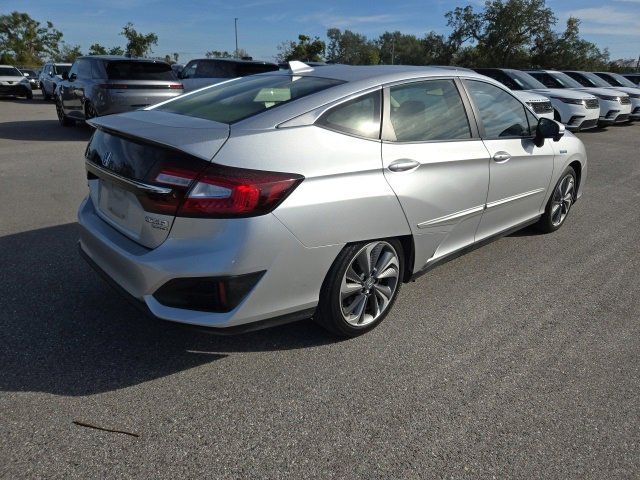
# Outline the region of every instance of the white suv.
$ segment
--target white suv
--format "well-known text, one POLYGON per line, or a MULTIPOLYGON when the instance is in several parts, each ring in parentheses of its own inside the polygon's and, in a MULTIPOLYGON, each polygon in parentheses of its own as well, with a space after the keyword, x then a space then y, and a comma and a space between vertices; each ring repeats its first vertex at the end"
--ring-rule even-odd
POLYGON ((480 68, 475 71, 502 83, 516 93, 534 93, 543 95, 550 100, 551 110, 550 118, 562 122, 569 129, 575 131, 597 127, 600 111, 600 106, 597 98, 589 93, 559 88, 548 88, 529 74, 518 70, 494 68, 480 68))
POLYGON ((584 91, 594 95, 599 99, 600 108, 598 125, 604 126, 628 121, 631 113, 631 103, 628 95, 620 91, 603 88, 586 87, 565 73, 559 71, 547 70, 536 70, 527 72, 543 84, 548 88, 569 89, 584 91))
POLYGON ((632 107, 632 111, 630 117, 633 120, 640 120, 640 86, 633 83, 632 81, 617 73, 609 72, 593 72, 610 86, 607 88, 611 88, 625 92, 630 96, 632 107))

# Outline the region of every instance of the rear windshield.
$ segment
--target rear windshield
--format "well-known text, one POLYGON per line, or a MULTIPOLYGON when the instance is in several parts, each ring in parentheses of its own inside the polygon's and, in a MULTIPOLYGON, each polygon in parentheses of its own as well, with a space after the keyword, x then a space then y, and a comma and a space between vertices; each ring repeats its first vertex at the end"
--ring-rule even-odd
POLYGON ((54 68, 55 74, 60 75, 61 75, 64 73, 68 73, 70 70, 71 66, 69 65, 54 65, 54 68))
POLYGON ((267 110, 345 82, 332 79, 283 75, 262 75, 255 77, 248 77, 213 86, 203 90, 174 99, 156 108, 157 110, 196 117, 228 124, 256 115, 267 110))
POLYGON ((172 81, 176 78, 169 64, 163 63, 128 61, 111 61, 106 64, 106 70, 108 79, 117 80, 163 80, 172 81))
POLYGON ((0 67, 0 76, 22 76, 22 74, 16 68, 12 67, 0 67))
POLYGON ((275 71, 279 69, 278 65, 272 64, 250 63, 227 61, 209 61, 205 60, 198 62, 196 77, 201 78, 230 78, 241 77, 250 75, 275 71))

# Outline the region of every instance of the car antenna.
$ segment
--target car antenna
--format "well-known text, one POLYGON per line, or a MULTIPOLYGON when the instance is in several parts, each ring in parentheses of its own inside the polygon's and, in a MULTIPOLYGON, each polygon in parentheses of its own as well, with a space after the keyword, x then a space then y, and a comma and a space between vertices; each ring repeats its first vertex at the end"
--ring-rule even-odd
POLYGON ((290 71, 294 74, 313 71, 313 67, 306 64, 306 63, 300 61, 292 60, 294 61, 289 61, 289 67, 290 71))

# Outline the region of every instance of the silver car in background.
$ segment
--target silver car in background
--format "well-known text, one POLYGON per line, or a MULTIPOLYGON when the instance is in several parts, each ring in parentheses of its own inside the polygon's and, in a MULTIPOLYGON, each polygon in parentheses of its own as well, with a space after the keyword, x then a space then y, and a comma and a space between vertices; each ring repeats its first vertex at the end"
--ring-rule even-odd
POLYGON ((389 66, 326 66, 316 69, 296 63, 290 70, 227 81, 139 111, 92 119, 96 130, 85 152, 89 194, 79 209, 81 255, 123 293, 160 319, 210 327, 218 331, 237 332, 310 317, 339 336, 357 336, 377 326, 391 310, 401 284, 478 245, 533 223, 545 233, 562 227, 574 202, 581 196, 587 173, 587 159, 583 143, 554 120, 540 119, 499 83, 473 72, 442 68, 389 66))
POLYGON ((225 81, 235 78, 280 70, 276 63, 262 61, 222 58, 217 58, 209 59, 205 58, 203 59, 195 59, 188 62, 180 72, 179 76, 183 83, 186 92, 225 81))
POLYGON ((55 92, 56 109, 59 121, 64 126, 72 125, 76 120, 84 120, 103 115, 125 112, 146 107, 183 94, 183 87, 168 63, 162 61, 115 56, 87 56, 76 59, 69 71, 63 75, 63 80, 59 83, 55 92))

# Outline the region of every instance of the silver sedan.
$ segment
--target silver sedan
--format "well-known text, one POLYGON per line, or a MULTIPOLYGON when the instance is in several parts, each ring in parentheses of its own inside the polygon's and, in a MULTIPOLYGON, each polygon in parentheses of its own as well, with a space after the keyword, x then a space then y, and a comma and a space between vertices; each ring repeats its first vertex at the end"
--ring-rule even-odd
POLYGON ((553 120, 541 118, 497 82, 474 72, 438 67, 375 66, 371 67, 333 66, 314 68, 293 61, 290 70, 247 77, 201 89, 143 110, 92 119, 95 132, 85 153, 89 194, 78 210, 81 227, 80 250, 84 257, 118 289, 157 318, 213 328, 222 332, 238 332, 310 317, 337 335, 354 337, 375 327, 389 314, 401 285, 439 264, 499 236, 533 224, 544 233, 562 227, 574 202, 581 196, 587 173, 587 159, 583 143, 553 120))

